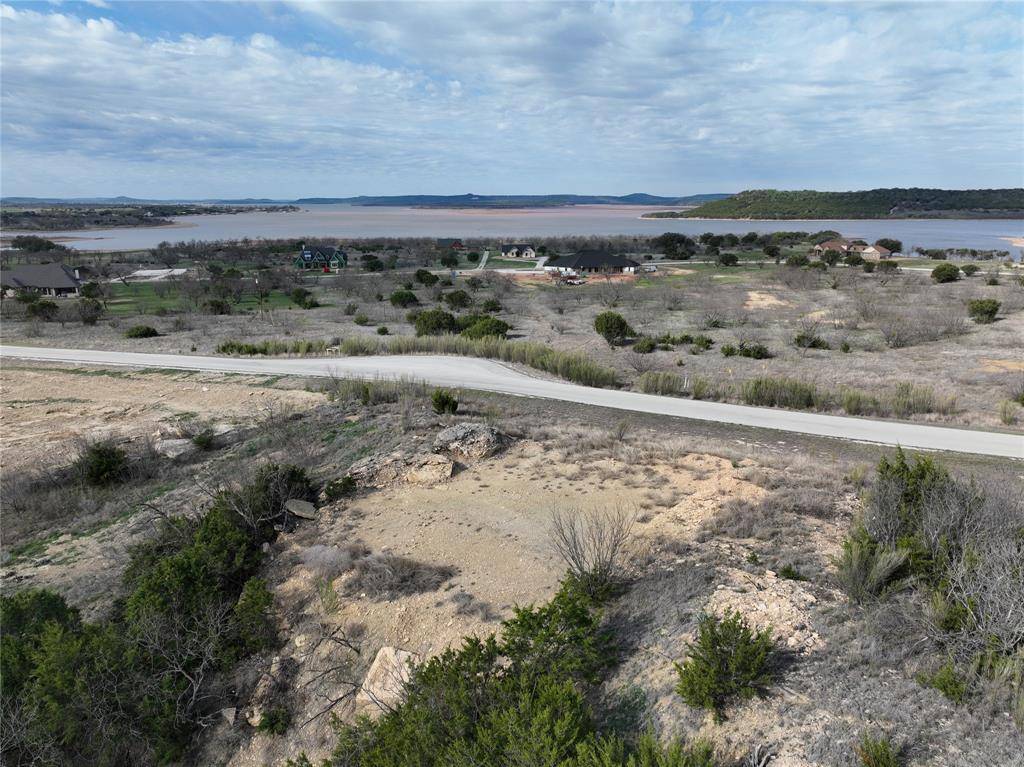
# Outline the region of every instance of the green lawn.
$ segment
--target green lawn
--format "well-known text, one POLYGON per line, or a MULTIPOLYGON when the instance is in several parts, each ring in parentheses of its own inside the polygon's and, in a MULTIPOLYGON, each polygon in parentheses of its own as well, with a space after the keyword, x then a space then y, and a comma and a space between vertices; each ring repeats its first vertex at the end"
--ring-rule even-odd
POLYGON ((535 266, 535 260, 513 259, 489 258, 487 262, 486 268, 517 269, 533 269, 535 266))
MULTIPOLYGON (((127 285, 115 283, 110 286, 112 296, 107 302, 107 312, 114 316, 127 316, 177 311, 189 308, 193 308, 187 298, 183 297, 176 288, 170 285, 158 283, 131 283, 127 285)), ((263 308, 282 308, 294 305, 285 293, 274 290, 263 302, 263 308)), ((257 296, 247 294, 236 304, 232 304, 232 312, 239 313, 254 310, 261 306, 257 296)))

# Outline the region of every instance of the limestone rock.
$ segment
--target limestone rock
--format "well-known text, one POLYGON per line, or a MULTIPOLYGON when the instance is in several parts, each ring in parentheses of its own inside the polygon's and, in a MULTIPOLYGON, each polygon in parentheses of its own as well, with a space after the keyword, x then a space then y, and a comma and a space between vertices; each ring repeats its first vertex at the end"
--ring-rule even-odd
POLYGON ((440 483, 450 478, 454 471, 454 462, 449 458, 435 454, 405 456, 399 453, 371 455, 357 462, 350 467, 348 472, 361 487, 379 488, 404 482, 427 486, 440 483))
POLYGON ((475 460, 492 456, 504 449, 510 441, 509 437, 490 425, 479 423, 461 423, 441 430, 434 439, 433 448, 435 452, 448 454, 458 458, 475 460))
POLYGON ((154 442, 153 447, 157 453, 171 460, 186 460, 198 452, 198 447, 189 439, 162 439, 154 442))
POLYGON ((309 520, 314 520, 318 517, 316 508, 312 503, 298 499, 290 499, 285 504, 285 509, 296 517, 309 520))
POLYGON ((386 646, 379 650, 365 677, 355 700, 356 712, 365 714, 373 718, 394 707, 402 700, 404 693, 404 686, 410 678, 410 662, 415 662, 419 659, 415 654, 394 647, 386 646))

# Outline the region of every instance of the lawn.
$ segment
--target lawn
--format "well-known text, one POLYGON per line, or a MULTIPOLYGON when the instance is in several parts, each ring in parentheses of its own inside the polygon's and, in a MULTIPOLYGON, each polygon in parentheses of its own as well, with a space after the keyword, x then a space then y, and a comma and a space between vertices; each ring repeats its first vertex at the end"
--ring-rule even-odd
MULTIPOLYGON (((155 314, 178 311, 189 307, 188 301, 174 286, 158 283, 132 283, 126 284, 115 283, 110 286, 111 298, 106 301, 107 312, 114 316, 130 316, 140 314, 155 314)), ((294 305, 284 292, 273 291, 263 300, 263 308, 282 308, 294 305)), ((256 295, 246 294, 238 303, 232 304, 232 311, 238 313, 260 308, 260 303, 256 295)))

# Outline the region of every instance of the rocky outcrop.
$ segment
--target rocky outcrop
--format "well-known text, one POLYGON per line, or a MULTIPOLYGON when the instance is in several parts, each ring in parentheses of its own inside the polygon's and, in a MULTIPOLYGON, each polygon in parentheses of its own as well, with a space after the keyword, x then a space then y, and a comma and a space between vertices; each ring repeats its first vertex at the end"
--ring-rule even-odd
POLYGON ((493 427, 483 423, 460 423, 442 430, 435 438, 433 448, 436 453, 443 453, 462 460, 477 460, 495 455, 505 448, 511 441, 509 437, 493 427))
POLYGON ((153 450, 160 455, 171 460, 178 461, 184 461, 189 459, 199 451, 198 447, 191 439, 183 438, 157 439, 153 444, 153 450))
POLYGON ((418 656, 413 653, 393 647, 385 646, 379 650, 365 677, 355 700, 356 714, 365 714, 371 718, 376 718, 383 713, 396 707, 401 701, 404 695, 404 687, 410 678, 411 664, 418 660, 418 656))
POLYGON ((454 471, 454 462, 446 456, 435 454, 423 454, 408 456, 397 453, 390 454, 376 454, 358 461, 349 468, 348 473, 360 487, 379 488, 402 483, 409 483, 424 486, 432 486, 450 479, 454 471))

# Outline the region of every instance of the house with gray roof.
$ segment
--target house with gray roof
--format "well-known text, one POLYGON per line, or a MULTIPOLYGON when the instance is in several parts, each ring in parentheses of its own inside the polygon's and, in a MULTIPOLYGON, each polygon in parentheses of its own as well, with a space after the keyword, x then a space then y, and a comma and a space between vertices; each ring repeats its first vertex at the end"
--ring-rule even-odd
POLYGON ((55 297, 78 296, 82 283, 79 270, 57 263, 44 263, 42 264, 28 264, 13 266, 0 272, 0 287, 6 295, 13 295, 20 291, 36 292, 42 295, 55 297))

